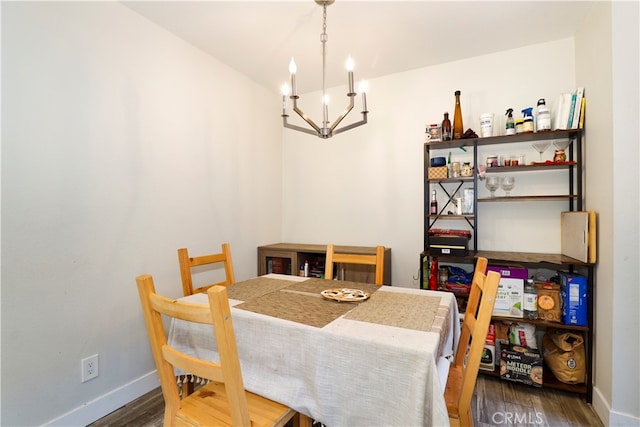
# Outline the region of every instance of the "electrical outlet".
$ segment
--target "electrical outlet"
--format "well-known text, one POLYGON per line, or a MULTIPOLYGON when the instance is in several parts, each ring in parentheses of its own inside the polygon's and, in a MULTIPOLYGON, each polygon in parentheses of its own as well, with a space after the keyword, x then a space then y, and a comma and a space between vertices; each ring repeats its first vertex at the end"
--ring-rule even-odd
POLYGON ((83 383, 88 381, 99 376, 99 361, 98 354, 94 355, 90 356, 81 360, 81 380, 83 383))

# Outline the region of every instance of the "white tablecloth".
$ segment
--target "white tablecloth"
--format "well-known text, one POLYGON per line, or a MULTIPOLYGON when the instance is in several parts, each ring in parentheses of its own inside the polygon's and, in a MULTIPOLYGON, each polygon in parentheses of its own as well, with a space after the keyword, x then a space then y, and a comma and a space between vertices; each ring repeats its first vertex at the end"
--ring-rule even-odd
MULTIPOLYGON (((442 341, 439 334, 346 319, 343 315, 322 328, 309 326, 232 307, 232 313, 245 388, 306 414, 328 426, 441 426, 449 424, 441 383, 436 368, 437 358, 453 354, 459 335, 459 317, 455 299, 451 293, 383 286, 376 292, 398 292, 441 297, 441 304, 449 308, 446 335, 442 341)), ((190 354, 211 360, 218 360, 211 327, 176 321, 171 324, 170 340, 173 345, 190 354)), ((208 303, 205 293, 182 298, 191 302, 208 303)), ((270 274, 266 276, 290 280, 305 280, 301 277, 270 274)), ((242 301, 230 300, 233 307, 242 301)))

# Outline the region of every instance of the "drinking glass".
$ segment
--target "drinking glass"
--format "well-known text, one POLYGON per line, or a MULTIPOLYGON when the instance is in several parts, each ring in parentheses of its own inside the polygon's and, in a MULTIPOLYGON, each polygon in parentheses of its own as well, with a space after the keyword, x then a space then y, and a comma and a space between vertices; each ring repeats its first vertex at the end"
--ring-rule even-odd
POLYGON ((514 188, 515 182, 515 178, 512 176, 509 176, 501 178, 500 184, 501 188, 505 191, 505 196, 509 197, 510 195, 510 191, 514 188))
POLYGON ((540 161, 542 164, 542 154, 550 147, 551 143, 552 142, 546 141, 537 141, 539 142, 532 143, 532 147, 538 151, 540 156, 540 161))
POLYGON ((495 190, 500 187, 500 182, 498 177, 497 176, 493 176, 489 175, 491 176, 487 176, 485 180, 485 184, 486 188, 490 191, 490 197, 493 198, 495 197, 495 190))

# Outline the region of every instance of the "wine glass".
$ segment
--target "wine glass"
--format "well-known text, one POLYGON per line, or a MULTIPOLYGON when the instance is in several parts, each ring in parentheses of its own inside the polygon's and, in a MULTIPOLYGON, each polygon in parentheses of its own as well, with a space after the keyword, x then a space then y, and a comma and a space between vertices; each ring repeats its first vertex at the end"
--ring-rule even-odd
POLYGON ((546 141, 540 141, 532 143, 532 147, 538 151, 540 156, 540 161, 542 164, 542 154, 550 147, 551 143, 552 142, 546 141))
POLYGON ((500 183, 501 188, 505 191, 505 196, 508 197, 510 196, 510 191, 514 188, 515 182, 515 178, 512 176, 509 176, 501 178, 500 183))
POLYGON ((556 148, 560 150, 566 150, 568 147, 572 142, 572 140, 570 139, 565 139, 561 140, 555 140, 553 143, 556 148))
POLYGON ((495 197, 495 190, 499 187, 500 183, 499 178, 496 176, 487 176, 485 181, 485 185, 486 187, 490 192, 490 197, 493 198, 495 197))

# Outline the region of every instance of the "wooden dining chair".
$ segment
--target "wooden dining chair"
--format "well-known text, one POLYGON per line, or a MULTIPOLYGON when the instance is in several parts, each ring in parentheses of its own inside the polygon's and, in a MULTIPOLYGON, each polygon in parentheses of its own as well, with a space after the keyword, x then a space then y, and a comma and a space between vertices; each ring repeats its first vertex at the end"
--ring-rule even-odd
POLYGON ((471 412, 471 401, 475 387, 481 358, 496 297, 500 277, 499 273, 492 271, 486 274, 487 258, 478 257, 474 274, 472 281, 470 294, 463 321, 461 335, 453 363, 450 367, 445 390, 445 400, 451 426, 473 426, 473 420, 471 412))
POLYGON ((384 258, 385 246, 376 246, 376 254, 349 253, 341 250, 338 252, 333 244, 328 244, 326 249, 325 270, 325 279, 332 280, 333 278, 333 267, 334 263, 354 264, 375 266, 375 284, 382 285, 384 278, 384 258))
POLYGON ((286 406, 245 390, 243 382, 226 288, 222 286, 213 286, 207 291, 210 304, 193 304, 179 301, 156 294, 152 277, 148 275, 140 275, 136 280, 145 321, 165 403, 164 426, 186 425, 194 426, 283 426, 292 418, 295 425, 309 418, 300 415, 286 406), (162 319, 163 315, 173 319, 211 325, 216 341, 219 354, 220 363, 204 360, 190 356, 170 346, 168 342, 162 319), (211 381, 181 400, 174 375, 174 367, 211 381))
POLYGON ((235 282, 235 279, 230 246, 228 242, 221 245, 222 252, 213 254, 194 257, 190 257, 187 248, 178 249, 178 254, 184 297, 192 294, 206 291, 210 287, 217 285, 221 285, 226 286, 235 282), (225 272, 225 280, 219 282, 206 285, 193 289, 192 269, 199 266, 223 263, 225 272))

